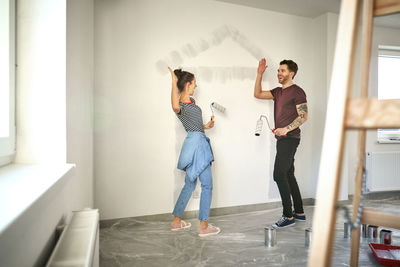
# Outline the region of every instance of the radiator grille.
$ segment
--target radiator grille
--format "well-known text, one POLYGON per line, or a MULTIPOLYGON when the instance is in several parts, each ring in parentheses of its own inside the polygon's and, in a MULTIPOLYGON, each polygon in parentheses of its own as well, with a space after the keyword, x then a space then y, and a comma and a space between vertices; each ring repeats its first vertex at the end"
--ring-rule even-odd
POLYGON ((400 151, 393 152, 366 152, 367 187, 370 192, 382 191, 387 191, 400 190, 400 151))

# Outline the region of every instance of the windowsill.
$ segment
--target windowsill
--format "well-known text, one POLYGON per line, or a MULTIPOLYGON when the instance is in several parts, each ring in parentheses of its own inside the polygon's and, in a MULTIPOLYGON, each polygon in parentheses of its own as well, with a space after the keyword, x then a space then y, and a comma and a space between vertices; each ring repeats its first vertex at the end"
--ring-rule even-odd
POLYGON ((24 164, 11 164, 0 168, 0 235, 20 216, 42 196, 50 189, 65 177, 68 177, 72 172, 75 166, 74 164, 61 164, 56 166, 52 165, 24 164))
POLYGON ((400 144, 400 140, 377 140, 377 143, 380 144, 400 144))
POLYGON ((12 153, 14 154, 4 156, 0 156, 0 168, 11 163, 13 160, 15 156, 15 153, 12 153))

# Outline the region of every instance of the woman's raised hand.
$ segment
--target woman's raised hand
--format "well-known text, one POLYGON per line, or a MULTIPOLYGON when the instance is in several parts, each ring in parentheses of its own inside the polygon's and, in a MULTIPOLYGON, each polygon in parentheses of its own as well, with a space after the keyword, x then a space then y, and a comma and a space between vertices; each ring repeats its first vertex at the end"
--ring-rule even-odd
POLYGON ((266 64, 266 59, 264 58, 260 60, 259 63, 257 71, 257 73, 262 75, 268 66, 266 64))
POLYGON ((177 83, 178 79, 173 70, 168 66, 168 68, 171 74, 172 81, 173 83, 177 83))

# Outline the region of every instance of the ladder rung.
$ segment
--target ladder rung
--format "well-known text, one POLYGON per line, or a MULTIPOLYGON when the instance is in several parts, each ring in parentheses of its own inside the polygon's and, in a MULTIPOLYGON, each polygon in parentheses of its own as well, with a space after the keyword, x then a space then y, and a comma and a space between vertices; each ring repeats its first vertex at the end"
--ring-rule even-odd
POLYGON ((374 7, 374 16, 379 16, 392 14, 400 12, 400 4, 399 0, 375 0, 374 7))
POLYGON ((361 98, 359 99, 349 99, 347 105, 347 115, 345 121, 345 127, 349 129, 376 129, 380 128, 383 129, 400 128, 400 99, 390 100, 382 100, 366 98, 361 98))
POLYGON ((372 209, 366 208, 364 208, 362 213, 361 222, 361 223, 366 224, 379 226, 391 228, 400 229, 400 214, 396 215, 397 214, 392 214, 380 212, 372 209))

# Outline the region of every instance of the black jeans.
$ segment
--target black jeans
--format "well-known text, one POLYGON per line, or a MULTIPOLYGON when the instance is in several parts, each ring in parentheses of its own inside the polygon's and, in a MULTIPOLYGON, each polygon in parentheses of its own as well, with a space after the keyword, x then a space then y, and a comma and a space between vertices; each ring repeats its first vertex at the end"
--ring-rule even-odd
POLYGON ((293 199, 294 209, 296 213, 304 213, 302 200, 300 192, 294 173, 294 157, 298 146, 301 140, 297 138, 282 138, 284 139, 277 140, 276 149, 277 150, 274 167, 274 174, 273 172, 274 180, 278 186, 282 202, 283 210, 283 216, 288 217, 293 217, 292 206, 291 196, 293 199))

